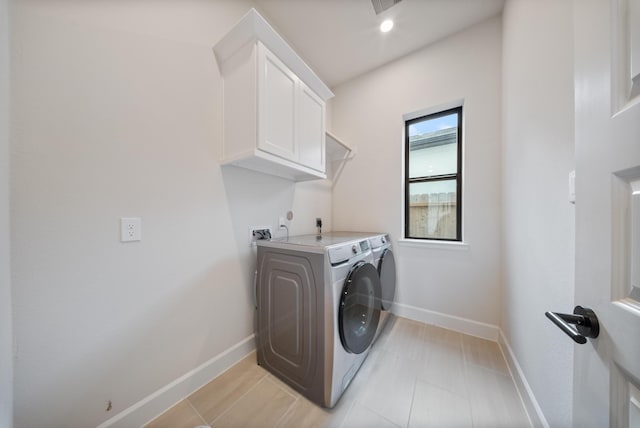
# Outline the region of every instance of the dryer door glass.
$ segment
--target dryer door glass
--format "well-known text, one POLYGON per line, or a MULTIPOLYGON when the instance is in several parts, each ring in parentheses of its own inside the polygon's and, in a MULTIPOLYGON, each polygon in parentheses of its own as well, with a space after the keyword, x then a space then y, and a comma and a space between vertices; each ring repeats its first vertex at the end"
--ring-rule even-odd
POLYGON ((382 309, 387 311, 391 309, 395 295, 396 283, 396 270, 394 256, 391 250, 386 249, 383 253, 379 261, 378 267, 378 271, 381 283, 382 291, 382 309))
POLYGON ((339 331, 342 343, 346 350, 355 354, 359 354, 365 351, 371 344, 376 332, 380 316, 381 302, 381 286, 377 271, 371 263, 360 263, 351 270, 344 285, 339 308, 339 331))

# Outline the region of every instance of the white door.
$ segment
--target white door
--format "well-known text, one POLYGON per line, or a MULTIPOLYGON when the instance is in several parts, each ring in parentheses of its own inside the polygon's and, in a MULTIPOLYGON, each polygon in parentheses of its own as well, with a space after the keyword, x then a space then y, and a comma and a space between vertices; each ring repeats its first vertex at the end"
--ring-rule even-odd
POLYGON ((640 285, 638 281, 640 269, 640 120, 640 95, 632 80, 639 74, 640 57, 638 8, 640 0, 574 0, 575 59, 576 201, 576 304, 593 309, 600 321, 600 336, 582 345, 576 345, 574 352, 574 427, 640 427, 640 285))
POLYGON ((258 148, 274 155, 290 160, 298 161, 295 138, 295 114, 297 83, 298 79, 281 61, 262 44, 258 42, 258 102, 259 106, 258 129, 258 148))
POLYGON ((304 165, 325 173, 325 104, 320 97, 316 94, 303 83, 299 82, 297 110, 296 139, 298 144, 299 158, 299 162, 304 165))

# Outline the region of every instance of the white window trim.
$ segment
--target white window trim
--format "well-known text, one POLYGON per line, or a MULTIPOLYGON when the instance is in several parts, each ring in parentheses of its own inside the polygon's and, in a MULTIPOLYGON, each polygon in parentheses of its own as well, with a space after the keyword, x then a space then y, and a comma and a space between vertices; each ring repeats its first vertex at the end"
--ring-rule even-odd
POLYGON ((420 117, 425 116, 459 107, 464 107, 464 99, 460 99, 426 108, 421 110, 409 113, 403 115, 403 122, 415 119, 420 117))
POLYGON ((460 251, 468 251, 470 248, 469 242, 457 241, 431 240, 429 239, 413 239, 403 238, 397 240, 398 246, 403 247, 408 247, 428 249, 442 249, 460 251))
POLYGON ((405 189, 405 157, 406 143, 405 127, 406 122, 420 117, 459 107, 463 107, 462 123, 462 168, 461 177, 463 185, 462 199, 463 203, 461 226, 461 241, 452 241, 429 239, 419 239, 401 238, 397 241, 399 246, 427 248, 454 249, 460 249, 467 250, 469 245, 465 240, 465 219, 466 207, 465 198, 466 192, 465 187, 466 153, 466 114, 464 114, 464 98, 430 107, 414 112, 403 114, 403 122, 401 138, 402 144, 402 158, 401 177, 400 175, 402 197, 400 230, 402 231, 401 236, 405 236, 405 208, 406 202, 404 198, 406 194, 405 189))

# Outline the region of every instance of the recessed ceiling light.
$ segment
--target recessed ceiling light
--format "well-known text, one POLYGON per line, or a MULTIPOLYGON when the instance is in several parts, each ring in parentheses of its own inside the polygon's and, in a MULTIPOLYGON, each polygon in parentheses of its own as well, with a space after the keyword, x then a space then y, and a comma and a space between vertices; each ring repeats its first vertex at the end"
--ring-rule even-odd
POLYGON ((380 26, 380 31, 384 33, 388 32, 393 28, 394 24, 392 20, 388 19, 384 21, 383 21, 380 26))

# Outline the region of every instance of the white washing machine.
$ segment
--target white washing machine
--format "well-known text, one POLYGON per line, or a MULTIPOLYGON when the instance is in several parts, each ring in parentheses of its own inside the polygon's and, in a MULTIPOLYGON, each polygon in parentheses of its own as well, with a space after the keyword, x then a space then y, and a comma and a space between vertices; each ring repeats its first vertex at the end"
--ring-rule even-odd
POLYGON ((258 363, 312 401, 324 407, 334 406, 357 372, 368 353, 378 330, 382 292, 369 241, 358 234, 326 235, 306 235, 268 241, 258 241, 258 272, 256 285, 257 309, 257 357, 258 363))
POLYGON ((338 232, 328 232, 325 236, 337 238, 365 239, 369 240, 373 255, 373 265, 377 269, 381 284, 381 300, 380 305, 382 309, 374 342, 384 329, 393 315, 392 310, 396 292, 396 273, 395 258, 392 249, 392 244, 389 235, 385 233, 365 232, 338 232))
POLYGON ((396 272, 395 259, 390 238, 388 234, 378 234, 370 237, 369 239, 374 259, 374 266, 376 267, 381 283, 381 307, 382 311, 376 338, 385 327, 392 315, 392 309, 395 297, 396 289, 396 272))

